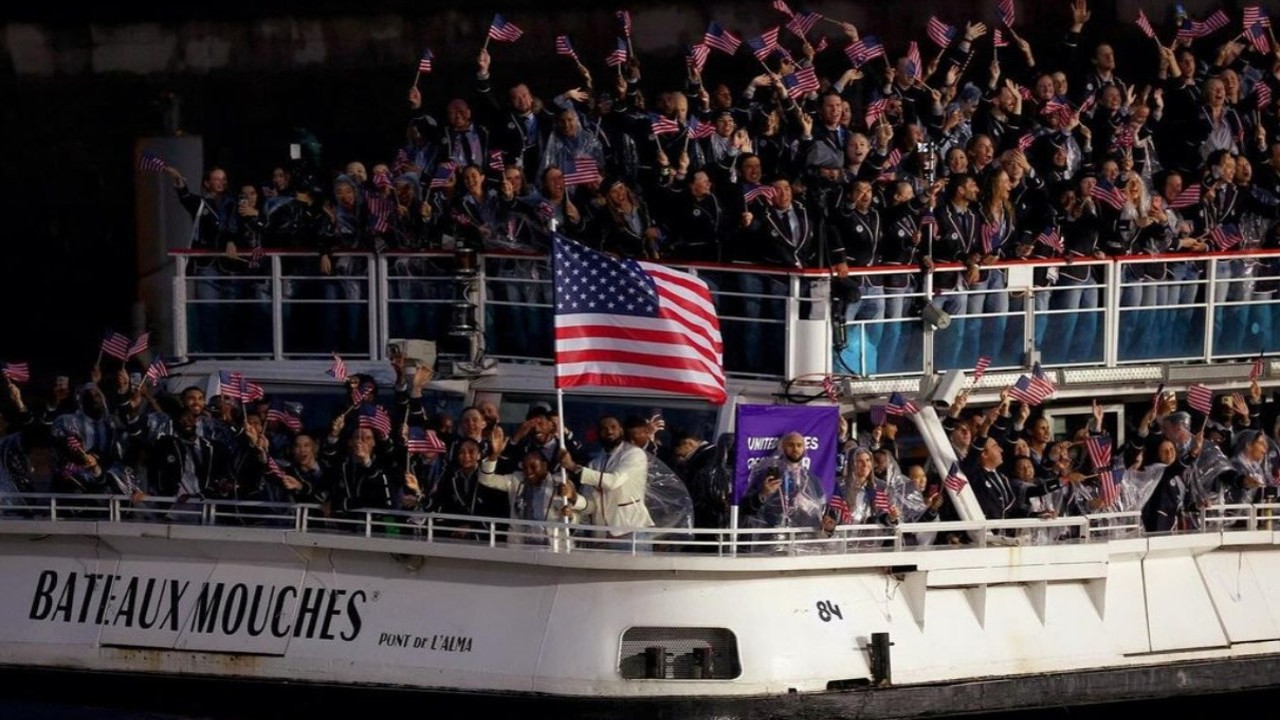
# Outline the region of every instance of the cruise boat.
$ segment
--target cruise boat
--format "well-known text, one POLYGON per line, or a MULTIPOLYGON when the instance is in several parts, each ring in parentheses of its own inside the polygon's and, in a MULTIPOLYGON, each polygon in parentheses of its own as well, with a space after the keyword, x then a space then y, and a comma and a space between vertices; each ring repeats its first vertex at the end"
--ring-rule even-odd
MULTIPOLYGON (((1271 686, 1280 652, 1280 537, 1271 505, 1211 507, 1196 532, 1147 535, 1136 512, 989 522, 968 487, 948 491, 960 520, 895 526, 842 526, 829 536, 809 528, 748 529, 638 530, 619 540, 596 528, 481 518, 369 511, 342 522, 322 517, 317 506, 209 501, 173 507, 162 499, 42 494, 5 497, 0 510, 0 665, 150 677, 173 676, 568 699, 670 703, 685 717, 802 713, 891 717, 1068 705, 1271 686), (968 534, 968 543, 936 546, 918 540, 947 530, 968 534), (562 540, 539 545, 507 541, 558 533, 562 540), (454 536, 461 522, 473 529, 465 541, 454 536)), ((659 392, 622 389, 575 390, 565 396, 565 422, 582 431, 602 412, 658 407, 683 424, 718 437, 733 432, 742 406, 821 405, 852 419, 896 392, 917 401, 913 452, 944 476, 955 458, 937 415, 961 388, 979 407, 1039 362, 1058 390, 1046 413, 1061 434, 1098 399, 1122 443, 1127 409, 1146 404, 1158 385, 1175 392, 1200 382, 1219 392, 1245 389, 1259 348, 1225 340, 1222 318, 1240 320, 1270 349, 1270 303, 1219 292, 1216 268, 1226 258, 1200 258, 1203 303, 1183 309, 1192 320, 1176 343, 1127 351, 1121 337, 1143 313, 1165 324, 1165 309, 1121 306, 1125 265, 1152 258, 1091 260, 1100 303, 1090 312, 1041 310, 1031 301, 1001 317, 1015 342, 998 347, 982 380, 935 361, 936 342, 960 322, 933 307, 931 274, 909 296, 917 305, 900 319, 836 322, 802 310, 801 274, 737 266, 690 266, 726 289, 737 272, 773 272, 790 288, 786 297, 757 298, 778 312, 751 317, 722 289, 728 401, 722 406, 659 392), (869 346, 894 324, 901 348, 892 359, 830 349, 869 346), (767 323, 780 345, 734 347, 752 323, 767 323)), ((511 308, 492 255, 462 260, 442 253, 440 266, 466 269, 431 279, 459 291, 422 299, 402 295, 402 257, 383 254, 366 258, 359 315, 365 347, 345 354, 351 368, 388 380, 387 347, 413 336, 406 311, 415 305, 431 308, 453 340, 437 345, 439 373, 431 388, 443 408, 491 398, 520 419, 528 403, 554 396, 551 355, 515 354, 492 318, 511 308)), ((305 302, 289 296, 291 255, 271 254, 251 278, 267 290, 254 307, 270 320, 270 333, 193 337, 187 330, 203 316, 246 301, 195 301, 188 252, 173 252, 168 350, 189 362, 174 368, 171 388, 216 381, 218 371, 234 367, 273 393, 320 399, 334 390, 327 351, 288 328, 288 313, 305 302)), ((1051 264, 1010 263, 1010 292, 1053 292, 1034 287, 1033 272, 1051 264)), ((1268 388, 1280 369, 1266 359, 1260 382, 1268 388)), ((550 325, 549 304, 521 306, 550 325)), ((1266 253, 1230 258, 1270 263, 1266 253)))

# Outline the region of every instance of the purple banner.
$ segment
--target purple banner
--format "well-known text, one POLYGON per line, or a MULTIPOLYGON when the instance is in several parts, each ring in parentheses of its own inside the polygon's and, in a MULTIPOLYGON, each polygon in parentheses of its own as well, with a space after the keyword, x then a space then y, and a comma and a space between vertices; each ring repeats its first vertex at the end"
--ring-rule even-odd
POLYGON ((824 493, 830 495, 835 485, 835 478, 839 409, 833 406, 814 407, 770 405, 740 405, 736 407, 735 434, 736 459, 734 493, 735 503, 744 495, 749 485, 752 468, 762 459, 777 454, 779 439, 788 432, 799 432, 806 438, 805 462, 821 481, 824 493))

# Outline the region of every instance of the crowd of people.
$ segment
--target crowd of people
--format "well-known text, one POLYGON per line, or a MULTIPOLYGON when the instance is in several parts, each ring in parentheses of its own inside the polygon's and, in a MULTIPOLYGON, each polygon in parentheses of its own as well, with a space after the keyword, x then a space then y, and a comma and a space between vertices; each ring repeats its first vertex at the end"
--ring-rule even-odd
MULTIPOLYGON (((986 519, 1071 517, 1113 512, 1138 513, 1147 532, 1178 532, 1202 527, 1202 510, 1211 505, 1275 501, 1280 478, 1277 411, 1255 380, 1248 394, 1222 394, 1208 414, 1183 412, 1174 393, 1159 391, 1122 446, 1113 440, 1097 402, 1090 423, 1056 439, 1047 416, 1004 391, 993 407, 971 411, 962 392, 942 417, 958 462, 945 474, 926 456, 901 454, 902 438, 916 432, 904 415, 888 415, 854 433, 853 417, 841 419, 835 490, 828 492, 813 472, 804 437, 796 431, 780 437, 775 454, 757 464, 736 498, 733 436, 712 439, 665 427, 660 415, 598 418, 589 449, 565 429, 549 403, 534 402, 525 409, 523 422, 503 428, 500 409, 490 401, 464 409, 458 417, 428 411, 423 397, 433 373, 427 367, 409 368, 396 358, 394 386, 388 394, 368 375, 353 375, 343 385, 341 409, 325 424, 309 428, 301 405, 248 391, 255 384, 235 375, 224 377, 212 398, 196 385, 171 392, 132 382, 125 368, 109 380, 95 367, 89 381, 75 388, 57 382, 48 398, 29 402, 19 383, 6 380, 0 446, 0 491, 116 495, 154 521, 199 522, 202 500, 225 500, 316 505, 315 522, 333 529, 362 530, 368 512, 392 530, 420 525, 428 515, 471 516, 475 521, 450 521, 450 538, 475 538, 485 522, 505 520, 549 522, 557 526, 512 526, 509 543, 544 544, 569 537, 562 523, 609 527, 603 539, 628 543, 636 528, 658 528, 687 541, 689 528, 728 528, 734 503, 743 528, 794 528, 815 537, 831 537, 847 526, 893 526, 961 518, 951 498, 968 485, 986 519)), ((263 524, 269 511, 248 506, 222 514, 223 522, 263 524)), ((963 534, 915 532, 910 541, 924 544, 962 540, 963 534)), ((21 515, 24 501, 9 496, 0 504, 21 515)))
MULTIPOLYGON (((290 259, 289 274, 331 278, 312 289, 284 288, 337 302, 367 299, 364 258, 340 253, 468 249, 533 253, 497 267, 508 317, 489 318, 509 330, 512 353, 549 358, 549 317, 528 314, 529 305, 551 301, 545 255, 553 231, 619 256, 671 262, 708 261, 831 271, 844 319, 868 323, 847 363, 860 372, 890 372, 917 344, 902 319, 935 263, 961 263, 964 269, 934 275, 935 302, 957 322, 937 337, 937 368, 963 367, 1021 344, 1021 326, 1002 315, 1032 301, 1040 311, 1061 310, 1051 334, 1041 313, 1035 338, 1049 363, 1093 361, 1100 356, 1101 274, 1086 264, 1035 273, 1034 293, 1010 292, 1001 260, 1161 256, 1125 267, 1121 293, 1123 358, 1200 354, 1199 331, 1212 322, 1219 352, 1252 352, 1278 338, 1269 302, 1224 308, 1208 319, 1190 308, 1206 294, 1204 253, 1276 247, 1280 188, 1280 145, 1275 102, 1278 47, 1263 32, 1183 31, 1168 48, 1155 39, 1117 46, 1097 38, 1086 0, 1072 0, 1064 34, 1035 47, 1013 27, 971 22, 943 34, 946 45, 933 56, 914 45, 891 57, 875 37, 848 23, 815 24, 810 13, 763 9, 762 25, 781 24, 786 31, 750 39, 762 72, 740 88, 715 79, 725 39, 711 36, 690 48, 684 87, 647 88, 634 53, 602 82, 580 64, 581 83, 542 102, 526 68, 503 69, 485 49, 478 55, 472 92, 454 97, 432 97, 433 75, 409 91, 406 138, 380 158, 346 162, 339 173, 308 160, 280 165, 261 189, 254 178, 231 184, 224 168, 209 168, 198 190, 170 167, 179 195, 198 220, 192 246, 215 254, 192 261, 196 299, 266 297, 267 283, 234 283, 229 276, 251 274, 256 248, 314 251, 320 259, 290 259), (843 46, 855 65, 827 78, 813 72, 843 46), (901 273, 862 275, 859 268, 901 267, 901 273), (1170 323, 1189 332, 1163 332, 1170 323)), ((786 285, 776 276, 746 271, 720 277, 708 272, 724 316, 779 319, 786 285)), ((1271 267, 1251 260, 1218 263, 1215 301, 1267 300, 1275 294, 1271 267)), ((449 298, 452 285, 426 279, 451 272, 447 261, 398 257, 391 301, 449 298)), ((320 352, 364 346, 359 305, 339 305, 324 319, 320 352)), ((404 302, 393 323, 405 337, 440 337, 441 317, 404 302)), ((728 365, 746 368, 771 328, 750 322, 729 341, 728 365)), ((229 321, 206 307, 191 330, 197 348, 229 321)))

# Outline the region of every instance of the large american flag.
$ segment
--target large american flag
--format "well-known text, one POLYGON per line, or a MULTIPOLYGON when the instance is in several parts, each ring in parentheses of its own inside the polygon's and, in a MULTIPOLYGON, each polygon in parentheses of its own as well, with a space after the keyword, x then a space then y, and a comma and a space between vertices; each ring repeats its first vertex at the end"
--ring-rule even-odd
POLYGON ((1102 435, 1091 435, 1086 439, 1084 443, 1086 450, 1095 469, 1102 470, 1109 469, 1111 464, 1112 452, 1112 445, 1109 437, 1102 435))
POLYGON ((577 156, 569 161, 568 165, 564 170, 564 182, 566 186, 571 186, 596 182, 600 182, 602 178, 598 165, 593 158, 585 156, 577 156))
POLYGON ((935 16, 931 16, 926 27, 926 33, 931 40, 940 47, 944 48, 948 47, 957 35, 957 29, 941 21, 935 16))
POLYGON ((704 35, 704 43, 708 46, 719 50, 727 54, 732 55, 736 53, 741 44, 741 40, 729 31, 723 28, 713 20, 704 35))
POLYGON ((30 378, 29 364, 25 362, 19 363, 14 363, 4 362, 2 370, 3 375, 9 382, 16 383, 22 383, 29 382, 30 378))
POLYGON ((944 480, 944 486, 953 492, 961 492, 967 485, 967 480, 959 467, 958 463, 954 462, 950 465, 947 476, 944 480))
POLYGON ((1213 391, 1206 386, 1198 383, 1190 385, 1187 392, 1187 400, 1189 405, 1194 409, 1206 415, 1212 414, 1213 391))
POLYGON ((726 399, 722 341, 716 311, 705 282, 689 274, 659 265, 607 256, 557 234, 554 240, 555 326, 557 387, 595 386, 636 387, 705 397, 717 405, 726 399))
POLYGON ((101 353, 122 361, 127 360, 129 350, 131 344, 127 336, 113 331, 108 331, 102 341, 100 348, 101 353))
POLYGON ((495 14, 488 32, 489 39, 502 42, 514 42, 522 36, 523 31, 513 24, 505 20, 501 14, 495 14))

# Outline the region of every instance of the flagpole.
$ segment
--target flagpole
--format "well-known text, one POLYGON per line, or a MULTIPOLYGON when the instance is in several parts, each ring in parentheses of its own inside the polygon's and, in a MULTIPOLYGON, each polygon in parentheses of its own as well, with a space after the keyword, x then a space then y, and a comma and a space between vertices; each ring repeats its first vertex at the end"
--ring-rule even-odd
POLYGON ((421 70, 420 68, 415 72, 415 76, 412 85, 412 87, 416 89, 418 85, 421 74, 421 70))
POLYGON ((490 38, 487 34, 484 42, 482 46, 482 51, 486 51, 487 52, 488 45, 491 38, 490 38))

